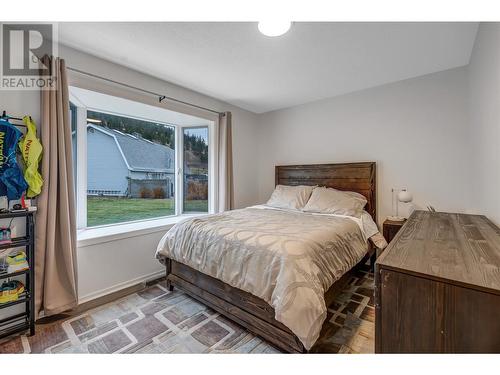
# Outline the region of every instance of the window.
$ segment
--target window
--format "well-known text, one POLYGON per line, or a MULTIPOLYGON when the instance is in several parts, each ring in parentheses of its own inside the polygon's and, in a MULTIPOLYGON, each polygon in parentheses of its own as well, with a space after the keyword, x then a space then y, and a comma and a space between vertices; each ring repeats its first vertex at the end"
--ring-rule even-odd
POLYGON ((208 212, 208 127, 201 128, 183 128, 183 149, 184 156, 183 181, 184 196, 183 207, 183 212, 208 212))
POLYGON ((141 120, 123 116, 88 110, 87 117, 87 227, 175 215, 175 193, 171 188, 171 183, 175 178, 175 172, 172 166, 175 160, 175 126, 141 120))
POLYGON ((153 106, 79 88, 70 87, 73 144, 78 220, 78 229, 186 214, 210 212, 212 193, 210 187, 211 173, 211 144, 208 139, 214 122, 153 106))

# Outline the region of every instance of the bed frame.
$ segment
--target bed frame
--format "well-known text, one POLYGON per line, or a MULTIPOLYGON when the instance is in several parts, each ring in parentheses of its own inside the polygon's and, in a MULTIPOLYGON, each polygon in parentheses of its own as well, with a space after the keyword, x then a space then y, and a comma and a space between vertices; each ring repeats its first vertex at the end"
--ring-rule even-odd
MULTIPOLYGON (((274 308, 263 300, 251 294, 198 271, 183 264, 167 258, 166 263, 167 284, 168 290, 173 290, 174 285, 194 298, 264 339, 285 352, 302 353, 306 351, 299 339, 283 324, 275 320, 274 308)), ((275 166, 275 183, 285 185, 316 185, 357 192, 365 196, 368 202, 366 208, 376 222, 376 164, 372 162, 301 165, 275 166)), ((325 294, 326 305, 329 306, 348 283, 356 266, 335 282, 325 294)), ((371 245, 367 250, 367 255, 358 265, 367 261, 369 256, 373 260, 375 255, 374 249, 371 245)))

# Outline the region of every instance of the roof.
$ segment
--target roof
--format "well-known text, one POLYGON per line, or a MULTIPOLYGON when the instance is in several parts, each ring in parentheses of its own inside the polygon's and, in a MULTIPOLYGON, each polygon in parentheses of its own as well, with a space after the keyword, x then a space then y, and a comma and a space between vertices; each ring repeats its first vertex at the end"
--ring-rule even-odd
POLYGON ((167 146, 152 142, 146 139, 112 129, 89 123, 86 127, 95 129, 114 138, 130 170, 136 171, 157 172, 174 172, 174 167, 175 154, 174 150, 167 146), (171 168, 167 167, 171 164, 171 168))

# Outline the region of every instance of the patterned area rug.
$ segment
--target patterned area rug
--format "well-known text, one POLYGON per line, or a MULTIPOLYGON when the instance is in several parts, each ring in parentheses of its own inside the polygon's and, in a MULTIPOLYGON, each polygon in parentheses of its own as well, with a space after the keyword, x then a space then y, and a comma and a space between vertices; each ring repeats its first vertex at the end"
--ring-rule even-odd
MULTIPOLYGON (((0 342, 0 353, 280 353, 273 346, 178 290, 169 293, 162 281, 142 291, 113 302, 88 311, 78 316, 46 324, 38 324, 34 337, 19 336, 0 342)), ((327 321, 324 326, 321 337, 311 351, 321 353, 374 353, 374 313, 373 295, 374 289, 373 274, 368 272, 368 268, 357 272, 341 295, 330 305, 327 321)))

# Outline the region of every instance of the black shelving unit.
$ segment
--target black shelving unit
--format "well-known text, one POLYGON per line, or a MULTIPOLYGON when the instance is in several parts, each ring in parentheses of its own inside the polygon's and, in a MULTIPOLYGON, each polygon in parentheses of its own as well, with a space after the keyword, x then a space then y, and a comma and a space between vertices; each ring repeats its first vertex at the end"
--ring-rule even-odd
POLYGON ((0 319, 0 338, 16 333, 28 330, 30 335, 34 335, 35 331, 35 324, 34 287, 35 270, 34 247, 34 211, 23 211, 19 212, 0 213, 0 219, 10 219, 18 217, 26 217, 26 235, 22 237, 13 238, 10 243, 0 244, 0 249, 4 249, 21 247, 25 247, 29 269, 8 273, 0 273, 0 284, 6 279, 18 276, 25 275, 25 292, 15 301, 4 303, 0 303, 0 312, 8 307, 20 304, 25 304, 25 312, 9 316, 0 319))

